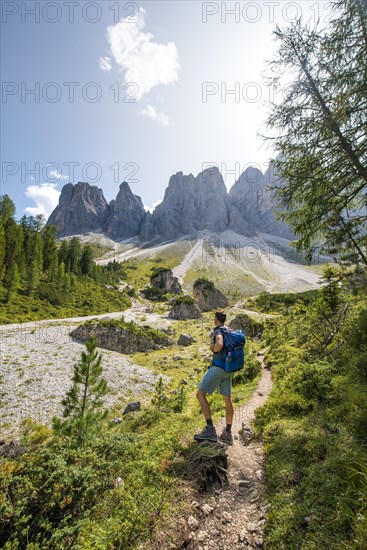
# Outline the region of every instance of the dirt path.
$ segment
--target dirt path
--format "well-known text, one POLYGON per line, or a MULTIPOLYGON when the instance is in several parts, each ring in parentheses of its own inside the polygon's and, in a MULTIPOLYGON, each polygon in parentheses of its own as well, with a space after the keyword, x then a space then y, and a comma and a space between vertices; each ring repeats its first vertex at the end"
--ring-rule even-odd
MULTIPOLYGON (((200 550, 230 550, 238 548, 261 548, 263 544, 263 530, 266 519, 267 505, 265 495, 264 459, 262 443, 252 441, 245 446, 238 434, 243 424, 247 425, 254 417, 254 411, 265 402, 272 388, 271 372, 264 367, 264 358, 260 354, 259 359, 262 365, 262 375, 258 385, 250 400, 246 405, 235 409, 235 416, 232 430, 235 438, 234 445, 228 448, 228 471, 229 485, 209 493, 201 494, 197 501, 193 502, 194 513, 187 521, 190 531, 190 543, 186 548, 200 550)), ((224 426, 224 420, 216 426, 219 435, 224 426)))

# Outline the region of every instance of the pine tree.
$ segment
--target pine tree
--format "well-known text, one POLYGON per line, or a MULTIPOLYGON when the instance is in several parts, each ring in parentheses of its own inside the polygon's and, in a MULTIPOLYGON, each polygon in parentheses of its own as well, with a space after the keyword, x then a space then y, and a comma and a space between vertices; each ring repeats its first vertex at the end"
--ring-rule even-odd
POLYGON ((64 406, 63 416, 65 420, 54 417, 53 422, 53 428, 59 435, 71 438, 72 444, 79 445, 84 445, 102 430, 103 422, 109 412, 102 409, 103 403, 103 396, 109 392, 105 379, 101 378, 102 370, 101 363, 102 357, 96 350, 96 345, 95 338, 91 337, 86 343, 86 347, 87 351, 82 351, 80 361, 74 365, 74 373, 72 378, 73 384, 62 402, 64 406))
MULTIPOLYGON (((47 263, 50 262, 48 267, 47 270, 48 278, 47 276, 48 282, 56 282, 57 280, 59 269, 58 256, 58 252, 56 246, 54 250, 51 257, 47 259, 47 263)), ((45 264, 45 256, 44 258, 44 266, 45 264)))
POLYGON ((166 396, 164 392, 165 387, 164 389, 163 379, 161 375, 155 387, 155 393, 151 401, 152 405, 159 410, 161 410, 163 404, 166 399, 166 396))
POLYGON ((15 292, 19 289, 21 280, 18 267, 16 262, 14 262, 11 267, 7 271, 4 280, 4 285, 7 290, 6 298, 6 302, 10 302, 15 292))
POLYGON ((340 285, 343 277, 340 271, 336 268, 332 266, 328 265, 324 268, 321 280, 322 285, 321 292, 321 299, 324 307, 328 312, 335 313, 338 309, 341 302, 342 291, 340 285))
POLYGON ((80 241, 74 236, 69 243, 68 252, 68 264, 66 264, 67 271, 70 271, 78 275, 79 271, 80 249, 80 241))
POLYGON ((58 251, 59 260, 59 264, 63 263, 64 264, 64 268, 66 268, 68 256, 68 244, 66 240, 63 240, 60 247, 58 251))
POLYGON ((173 411, 178 413, 182 413, 184 407, 187 400, 186 392, 183 384, 180 384, 176 395, 174 396, 172 406, 173 411))
POLYGON ((46 273, 49 269, 51 265, 55 260, 55 254, 57 251, 56 241, 57 229, 54 225, 47 225, 42 229, 41 233, 43 241, 43 272, 46 273))
POLYGON ((0 285, 2 281, 4 276, 5 270, 5 242, 6 244, 5 237, 5 231, 3 226, 0 222, 0 285))
POLYGON ((42 238, 39 232, 35 232, 30 239, 30 245, 29 250, 31 250, 30 255, 31 253, 30 263, 28 269, 27 292, 28 295, 32 295, 36 291, 38 287, 43 266, 43 253, 42 255, 43 245, 42 238))
POLYGON ((7 194, 4 194, 6 195, 0 197, 0 222, 4 224, 10 219, 14 219, 15 213, 15 206, 13 202, 7 194))
POLYGON ((296 243, 298 250, 305 250, 310 261, 315 251, 333 250, 337 258, 352 253, 362 265, 367 266, 366 240, 367 218, 364 208, 367 185, 367 166, 366 162, 367 134, 365 130, 367 123, 367 13, 360 0, 333 0, 332 19, 325 30, 304 25, 299 21, 284 29, 277 28, 275 34, 279 44, 278 53, 271 65, 273 75, 271 82, 272 87, 280 86, 284 74, 294 73, 294 82, 283 91, 281 100, 272 104, 272 109, 267 121, 269 127, 276 132, 271 139, 278 154, 276 168, 283 181, 273 184, 281 210, 278 217, 289 223, 298 237, 296 243), (331 230, 337 224, 338 231, 331 230))
POLYGON ((92 275, 93 273, 94 264, 93 259, 93 252, 91 246, 87 244, 83 248, 79 264, 81 274, 86 275, 92 275))

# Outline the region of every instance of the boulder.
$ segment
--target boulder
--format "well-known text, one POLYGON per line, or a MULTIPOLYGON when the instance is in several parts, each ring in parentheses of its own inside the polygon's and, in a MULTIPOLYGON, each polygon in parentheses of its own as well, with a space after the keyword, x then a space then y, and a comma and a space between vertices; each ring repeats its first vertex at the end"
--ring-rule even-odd
POLYGON ((252 318, 248 315, 243 313, 244 314, 239 314, 227 324, 229 327, 235 330, 241 329, 245 335, 251 338, 261 338, 263 329, 263 325, 252 318))
POLYGON ((165 293, 172 292, 176 294, 181 294, 182 290, 180 283, 178 282, 178 278, 173 276, 172 270, 168 269, 158 269, 153 275, 150 280, 152 286, 161 290, 165 293))
POLYGON ((127 404, 123 412, 123 415, 125 415, 131 412, 138 411, 142 410, 141 409, 141 402, 139 401, 135 402, 132 402, 127 404))
POLYGON ((112 323, 105 322, 103 323, 91 321, 79 326, 70 332, 71 337, 78 341, 85 342, 93 335, 95 338, 97 346, 103 348, 122 353, 129 354, 139 352, 146 352, 164 347, 173 345, 175 343, 169 337, 159 331, 147 330, 140 326, 126 324, 126 326, 111 322, 112 323))
POLYGON ((199 279, 194 283, 193 290, 193 294, 197 301, 199 306, 202 311, 211 311, 209 310, 224 308, 228 306, 228 301, 224 294, 220 290, 216 288, 213 282, 207 279, 199 279))
POLYGON ((180 299, 177 299, 172 305, 171 309, 168 315, 170 318, 178 320, 196 319, 201 317, 202 313, 198 305, 195 300, 188 296, 184 296, 180 299))
POLYGON ((188 346, 192 344, 194 342, 197 340, 190 335, 186 334, 181 334, 179 337, 178 341, 178 345, 183 346, 188 346))

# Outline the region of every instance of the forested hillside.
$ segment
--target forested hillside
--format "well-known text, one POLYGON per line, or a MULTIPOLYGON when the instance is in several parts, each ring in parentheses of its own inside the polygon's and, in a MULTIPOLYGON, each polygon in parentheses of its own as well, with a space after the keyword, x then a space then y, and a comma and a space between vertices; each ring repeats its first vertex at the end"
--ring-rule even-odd
POLYGON ((116 262, 110 262, 105 266, 98 266, 94 261, 94 251, 89 244, 81 245, 78 239, 74 238, 68 241, 56 242, 56 228, 45 224, 42 216, 23 216, 18 223, 15 219, 15 206, 7 194, 0 198, 0 322, 5 323, 20 321, 28 321, 54 317, 59 318, 74 315, 84 315, 124 310, 131 302, 126 294, 118 291, 118 282, 125 277, 121 265, 116 262))

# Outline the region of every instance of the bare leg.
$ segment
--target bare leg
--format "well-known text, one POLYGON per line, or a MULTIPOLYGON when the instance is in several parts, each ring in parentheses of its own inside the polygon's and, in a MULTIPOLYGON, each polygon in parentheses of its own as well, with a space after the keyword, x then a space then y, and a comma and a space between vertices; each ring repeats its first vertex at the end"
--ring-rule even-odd
POLYGON ((226 412, 226 423, 232 425, 233 421, 234 412, 233 407, 232 401, 230 396, 223 396, 224 402, 225 402, 226 412))
POLYGON ((202 391, 203 390, 197 390, 196 396, 199 402, 201 409, 202 412, 206 420, 207 419, 211 419, 211 413, 209 404, 206 397, 206 392, 202 391))

